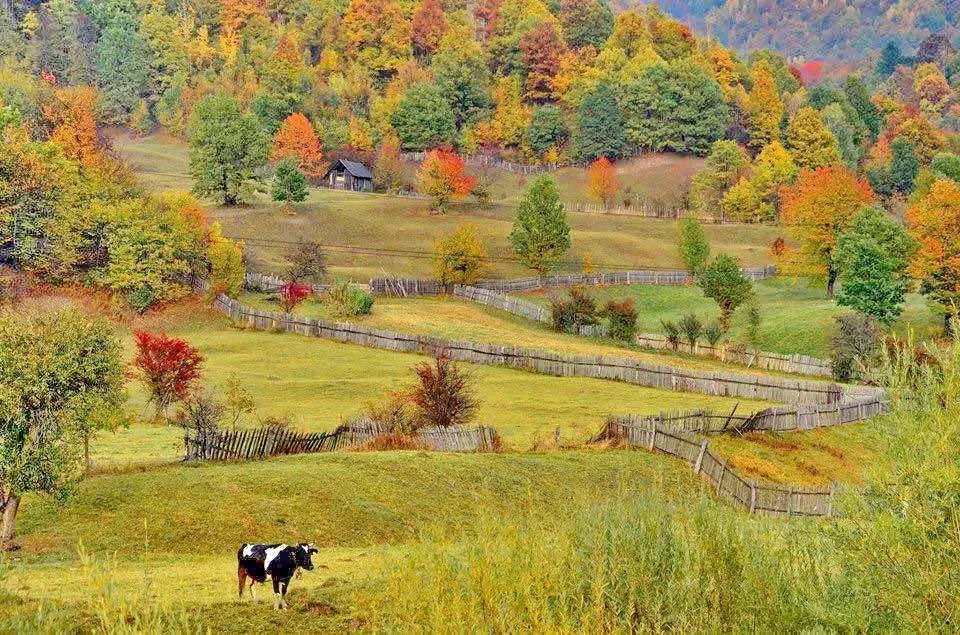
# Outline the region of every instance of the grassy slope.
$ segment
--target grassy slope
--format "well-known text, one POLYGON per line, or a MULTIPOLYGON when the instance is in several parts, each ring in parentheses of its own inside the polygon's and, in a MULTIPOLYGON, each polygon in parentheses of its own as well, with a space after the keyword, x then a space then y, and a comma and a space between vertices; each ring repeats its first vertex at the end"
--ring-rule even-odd
MULTIPOLYGON (((143 473, 99 477, 84 482, 65 508, 33 495, 25 501, 18 531, 24 548, 14 555, 0 587, 21 598, 72 603, 86 594, 88 573, 74 552, 80 540, 96 562, 111 558, 110 580, 125 598, 146 590, 153 603, 185 602, 191 606, 205 605, 208 623, 235 630, 247 623, 263 627, 298 624, 322 625, 309 602, 330 601, 339 588, 376 575, 380 561, 415 541, 470 540, 487 521, 521 517, 551 522, 623 488, 658 491, 675 500, 695 501, 701 496, 688 472, 679 465, 641 452, 578 452, 512 455, 439 455, 427 453, 360 453, 291 457, 256 463, 211 465, 195 468, 171 467, 143 473), (319 569, 293 582, 292 611, 279 618, 263 604, 254 607, 235 605, 235 548, 245 540, 314 540, 322 550, 314 560, 319 569)), ((32 605, 17 608, 17 601, 0 595, 0 609, 28 611, 32 605)))
MULTIPOLYGON (((429 214, 427 201, 314 189, 294 217, 282 214, 272 202, 258 202, 243 208, 213 208, 213 215, 222 221, 227 233, 253 238, 248 245, 253 268, 271 271, 282 271, 284 246, 278 243, 263 244, 263 239, 278 241, 316 240, 329 245, 349 245, 414 252, 406 255, 358 254, 330 249, 327 256, 334 274, 364 281, 383 272, 412 276, 432 276, 431 258, 435 239, 464 221, 477 224, 492 260, 491 276, 518 276, 526 273, 512 258, 508 238, 515 210, 515 201, 524 182, 515 175, 504 175, 498 181, 494 204, 486 207, 465 203, 443 217, 429 214)), ((568 256, 572 267, 578 269, 585 253, 589 253, 597 267, 672 267, 680 264, 675 252, 677 223, 639 218, 570 214, 573 247, 568 256)), ((131 161, 143 182, 151 187, 189 189, 184 146, 161 138, 136 139, 117 137, 114 145, 131 161)), ((751 226, 711 226, 706 228, 715 249, 730 252, 749 264, 767 263, 766 247, 780 232, 775 228, 751 226)), ((621 180, 637 191, 680 188, 677 175, 687 175, 695 169, 696 160, 670 157, 666 163, 643 169, 639 163, 632 175, 621 180)), ((558 178, 569 202, 583 199, 583 172, 577 168, 560 172, 558 178)))
MULTIPOLYGON (((580 355, 612 355, 637 359, 650 363, 701 370, 732 370, 748 373, 778 374, 744 367, 737 367, 709 358, 680 353, 658 352, 624 346, 612 340, 593 340, 570 334, 559 333, 546 326, 501 311, 451 297, 378 298, 370 315, 347 319, 334 316, 322 301, 308 301, 296 308, 295 313, 304 316, 355 322, 364 325, 393 331, 496 344, 520 346, 580 355)), ((245 293, 241 298, 244 303, 266 311, 280 311, 278 304, 269 300, 271 294, 245 293)))
MULTIPOLYGON (((845 310, 827 297, 824 288, 811 288, 804 280, 774 279, 757 283, 756 288, 762 315, 759 347, 764 350, 789 354, 798 353, 824 358, 829 357, 829 336, 837 316, 845 310)), ((639 314, 638 329, 643 332, 662 333, 661 320, 677 320, 687 313, 697 314, 705 323, 714 320, 717 313, 716 304, 704 296, 697 287, 633 285, 589 289, 598 299, 633 297, 639 314)), ((919 295, 909 295, 904 314, 897 327, 900 332, 912 327, 925 334, 934 334, 941 327, 919 295)), ((742 310, 735 314, 730 336, 738 342, 744 338, 746 319, 742 310)), ((544 290, 527 293, 524 297, 547 304, 550 296, 563 292, 556 290, 544 290)))
MULTIPOLYGON (((255 332, 233 328, 225 318, 194 303, 185 303, 141 327, 166 330, 195 344, 206 357, 204 376, 208 385, 219 388, 234 373, 255 398, 259 417, 290 415, 294 425, 307 430, 330 430, 389 392, 409 385, 413 381, 411 369, 422 357, 282 333, 255 332)), ((598 431, 605 416, 612 414, 657 412, 663 409, 690 409, 702 406, 731 409, 732 399, 644 388, 617 382, 580 378, 557 378, 503 368, 467 365, 476 380, 480 403, 479 421, 497 428, 509 448, 528 449, 534 441, 550 439, 558 426, 565 442, 582 442, 598 431)), ((168 426, 137 425, 127 430, 100 436, 93 445, 93 458, 98 470, 126 469, 142 464, 173 460, 181 456, 178 430, 168 426)), ((140 386, 132 383, 132 405, 139 412, 147 414, 140 386)), ((741 408, 759 409, 763 402, 742 401, 741 408)))

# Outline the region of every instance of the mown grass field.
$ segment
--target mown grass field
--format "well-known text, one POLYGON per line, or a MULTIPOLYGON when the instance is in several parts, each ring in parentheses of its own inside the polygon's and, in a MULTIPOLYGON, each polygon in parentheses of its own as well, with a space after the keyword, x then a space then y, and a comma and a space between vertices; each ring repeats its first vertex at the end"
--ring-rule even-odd
MULTIPOLYGON (((511 277, 528 274, 514 258, 508 239, 515 213, 515 205, 525 181, 512 174, 502 174, 489 205, 466 201, 443 216, 430 213, 428 201, 312 188, 307 199, 292 216, 284 213, 264 196, 246 206, 234 208, 210 207, 211 216, 221 221, 227 234, 246 238, 251 269, 281 273, 286 263, 283 255, 292 241, 315 240, 326 245, 332 275, 363 281, 385 273, 428 278, 433 274, 432 257, 436 238, 465 222, 476 224, 490 256, 490 276, 511 277), (364 248, 359 251, 344 246, 364 248)), ((579 271, 587 254, 598 269, 681 266, 676 251, 677 226, 675 222, 617 216, 568 213, 573 243, 564 268, 579 271)), ((115 148, 130 162, 143 184, 158 189, 190 189, 184 144, 160 137, 138 138, 118 135, 114 140, 115 148)), ((638 160, 620 180, 637 192, 677 191, 698 167, 698 160, 674 157, 652 161, 653 157, 638 160)), ((729 252, 750 266, 768 263, 767 247, 780 233, 778 228, 744 225, 707 226, 714 249, 729 252)), ((556 175, 569 204, 584 199, 584 170, 570 167, 556 175)))
MULTIPOLYGON (((248 418, 248 426, 268 417, 286 418, 297 428, 310 431, 331 430, 391 392, 409 386, 413 380, 412 366, 426 358, 283 333, 257 332, 235 327, 225 318, 194 299, 169 308, 166 312, 147 316, 117 327, 128 349, 128 358, 132 358, 131 329, 162 330, 191 342, 205 356, 204 381, 211 388, 222 389, 229 378, 236 376, 258 404, 255 415, 248 418)), ((690 409, 705 406, 729 409, 737 401, 725 398, 645 388, 617 382, 582 378, 558 378, 498 367, 464 365, 473 376, 480 405, 478 421, 496 428, 508 449, 525 450, 538 443, 551 441, 559 427, 563 443, 582 443, 598 432, 606 416, 629 413, 654 413, 664 409, 690 409)), ((95 471, 137 470, 146 465, 174 461, 183 456, 179 430, 173 426, 141 423, 127 429, 100 435, 91 446, 95 471)), ((139 383, 130 382, 130 406, 143 422, 153 417, 139 383)), ((743 399, 740 408, 756 411, 767 404, 743 399)), ((69 299, 47 299, 46 304, 68 305, 69 299)))
MULTIPOLYGON (((671 351, 650 351, 611 340, 595 340, 571 334, 559 333, 547 326, 498 310, 448 296, 397 298, 378 297, 370 315, 350 318, 336 317, 322 298, 306 301, 294 310, 297 315, 355 323, 396 332, 417 334, 484 343, 519 346, 579 355, 608 355, 632 358, 651 363, 698 370, 733 370, 750 374, 777 375, 777 373, 723 363, 719 360, 671 351)), ((278 304, 270 299, 276 294, 246 292, 240 298, 243 303, 265 311, 282 312, 278 304)))
MULTIPOLYGON (((827 297, 825 289, 808 284, 805 279, 777 278, 758 282, 755 287, 762 315, 759 346, 761 350, 789 354, 799 353, 829 359, 829 340, 837 316, 846 310, 827 297)), ((629 297, 634 299, 638 314, 638 331, 663 334, 662 320, 676 321, 690 313, 697 315, 705 324, 715 320, 718 314, 716 303, 703 295, 697 286, 625 285, 589 288, 588 292, 600 301, 629 297)), ((923 298, 915 293, 907 296, 904 313, 894 329, 902 334, 911 329, 920 335, 932 336, 942 332, 942 320, 932 313, 923 298)), ((729 336, 732 341, 745 341, 746 314, 742 309, 735 312, 729 336)), ((552 297, 565 294, 566 290, 549 289, 523 293, 523 297, 547 305, 552 297)))

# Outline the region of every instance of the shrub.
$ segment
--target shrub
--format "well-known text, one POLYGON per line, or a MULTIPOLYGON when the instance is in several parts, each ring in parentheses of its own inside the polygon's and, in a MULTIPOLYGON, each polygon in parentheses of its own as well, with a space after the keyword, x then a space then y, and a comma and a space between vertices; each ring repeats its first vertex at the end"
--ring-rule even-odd
POLYGON ((709 345, 714 348, 718 345, 723 336, 722 328, 718 322, 715 321, 710 323, 704 328, 703 335, 709 345))
POLYGON ((303 201, 307 198, 306 177, 297 166, 297 161, 291 158, 285 158, 278 163, 275 174, 273 188, 273 201, 285 203, 289 206, 303 201))
POLYGON ((303 283, 295 282, 288 282, 282 286, 279 295, 278 300, 284 312, 289 313, 305 300, 312 295, 312 287, 303 283))
POLYGON ((680 332, 692 351, 703 333, 703 323, 695 314, 688 314, 681 318, 678 325, 680 332))
POLYGON ((285 257, 288 263, 287 276, 290 281, 299 282, 308 282, 314 284, 322 284, 327 271, 325 259, 325 254, 321 245, 314 241, 299 244, 285 253, 285 257))
POLYGON ((442 352, 434 358, 433 363, 423 361, 414 368, 418 381, 411 391, 411 399, 418 409, 418 417, 423 424, 440 427, 459 426, 471 423, 476 416, 478 405, 471 383, 471 378, 452 362, 446 353, 442 352))
POLYGON ((705 233, 700 223, 696 218, 690 217, 681 220, 678 249, 687 270, 692 276, 696 276, 708 258, 710 249, 705 233))
POLYGON ((678 348, 681 340, 680 335, 680 328, 674 321, 661 320, 661 324, 668 344, 675 350, 678 348))
POLYGON ((860 314, 844 314, 837 318, 835 330, 830 340, 832 364, 832 372, 835 379, 842 381, 848 381, 857 377, 862 369, 869 365, 875 358, 879 348, 880 338, 880 332, 874 320, 868 316, 860 314))
POLYGON ((619 301, 610 300, 603 309, 602 314, 609 322, 609 336, 615 339, 631 343, 635 336, 637 327, 637 312, 634 301, 630 298, 625 298, 619 301))
POLYGON ((156 299, 151 286, 148 284, 143 284, 134 289, 127 294, 127 301, 130 307, 138 313, 143 313, 149 309, 154 303, 156 299))
POLYGON ((226 405, 211 391, 199 390, 192 393, 183 400, 173 420, 174 424, 187 430, 193 431, 199 435, 203 435, 217 430, 227 410, 226 405))
POLYGON ((154 334, 144 331, 137 331, 134 336, 136 348, 136 355, 133 363, 148 392, 148 403, 153 403, 158 417, 163 416, 169 406, 186 398, 191 387, 200 377, 204 359, 195 348, 184 340, 170 337, 162 333, 154 334))
POLYGON ((754 296, 747 306, 747 325, 746 334, 747 342, 756 349, 759 345, 759 333, 762 317, 760 310, 759 304, 754 296))
POLYGON ((444 284, 452 284, 471 285, 483 278, 487 271, 486 260, 486 250, 480 237, 478 226, 471 224, 457 226, 454 232, 439 239, 435 246, 435 268, 437 280, 444 284))
POLYGON ((719 321, 724 332, 729 331, 731 315, 736 308, 753 295, 753 286, 751 281, 743 275, 738 261, 727 254, 719 254, 712 262, 701 269, 698 281, 705 296, 715 300, 720 309, 719 321))
POLYGON ((243 243, 230 240, 222 235, 219 224, 215 224, 210 231, 210 243, 208 249, 208 257, 210 264, 210 278, 211 288, 214 293, 223 293, 234 298, 243 289, 245 273, 244 262, 244 250, 243 243))
POLYGON ((333 286, 328 296, 333 314, 341 317, 366 315, 371 313, 374 302, 374 297, 362 289, 345 281, 338 281, 333 286))
POLYGON ((597 307, 594 299, 585 292, 579 289, 570 289, 569 298, 565 300, 558 298, 553 300, 551 307, 551 314, 553 329, 562 332, 578 332, 581 326, 597 324, 597 307))

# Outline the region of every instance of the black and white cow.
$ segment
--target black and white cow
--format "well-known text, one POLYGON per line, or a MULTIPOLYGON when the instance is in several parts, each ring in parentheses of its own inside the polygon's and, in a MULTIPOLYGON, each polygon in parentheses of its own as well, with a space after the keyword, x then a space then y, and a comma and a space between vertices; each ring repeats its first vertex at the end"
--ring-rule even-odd
POLYGON ((243 544, 238 551, 238 580, 239 596, 241 600, 248 577, 251 598, 255 601, 256 597, 254 584, 264 584, 268 575, 271 577, 274 591, 274 609, 287 608, 285 598, 290 581, 299 568, 311 571, 314 567, 311 557, 318 550, 311 544, 301 543, 295 546, 284 544, 243 544))

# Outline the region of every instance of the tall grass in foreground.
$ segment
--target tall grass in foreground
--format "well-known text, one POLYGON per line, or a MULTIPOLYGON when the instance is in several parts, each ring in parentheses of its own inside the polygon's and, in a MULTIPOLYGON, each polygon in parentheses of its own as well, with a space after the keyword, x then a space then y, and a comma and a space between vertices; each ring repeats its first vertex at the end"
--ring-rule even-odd
MULTIPOLYGON (((110 562, 94 562, 81 545, 78 549, 78 555, 84 576, 85 596, 83 601, 75 605, 63 605, 50 602, 39 603, 30 611, 18 610, 12 615, 3 615, 4 599, 0 591, 0 633, 101 633, 114 635, 175 633, 190 634, 207 632, 195 615, 186 609, 158 604, 146 579, 142 587, 134 594, 125 594, 113 579, 110 562)), ((2 577, 2 563, 0 563, 0 577, 2 577)))
POLYGON ((809 598, 827 593, 816 571, 825 566, 809 524, 778 525, 755 522, 706 500, 690 508, 663 495, 625 496, 587 507, 549 527, 528 519, 499 526, 492 518, 478 537, 445 547, 426 542, 397 562, 392 575, 375 590, 376 599, 366 594, 357 597, 357 608, 372 630, 442 630, 453 624, 458 631, 524 632, 695 631, 733 625, 750 630, 807 628, 817 622, 809 598))
POLYGON ((623 492, 605 501, 585 505, 548 525, 517 517, 502 523, 488 518, 478 535, 452 544, 423 543, 392 564, 390 575, 356 594, 357 609, 372 630, 444 630, 451 625, 462 631, 636 632, 659 631, 795 631, 802 630, 923 632, 960 629, 960 418, 960 345, 925 358, 909 342, 888 357, 884 377, 892 398, 893 413, 873 423, 880 428, 886 460, 869 473, 864 488, 844 493, 839 519, 811 521, 755 519, 706 499, 696 504, 670 499, 663 490, 623 492))

